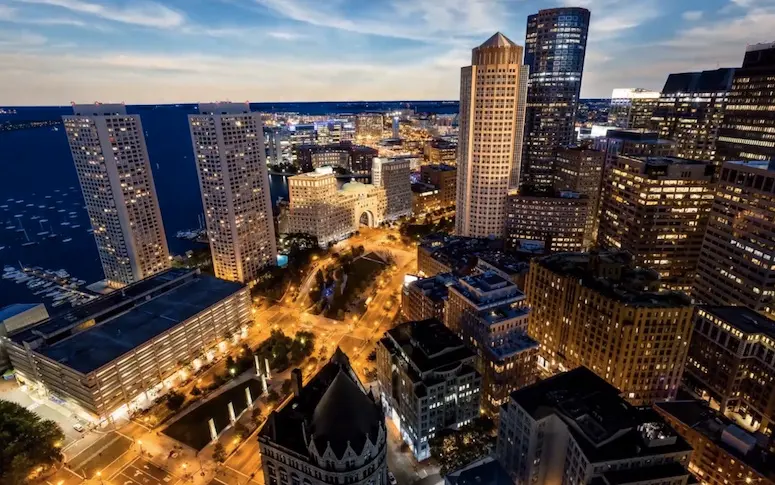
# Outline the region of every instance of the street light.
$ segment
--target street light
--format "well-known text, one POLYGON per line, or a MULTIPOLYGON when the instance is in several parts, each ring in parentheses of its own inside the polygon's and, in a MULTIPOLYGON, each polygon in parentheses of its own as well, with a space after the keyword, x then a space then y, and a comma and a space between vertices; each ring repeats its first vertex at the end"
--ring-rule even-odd
POLYGON ((96 474, 100 481, 100 483, 104 485, 104 482, 102 478, 102 473, 101 471, 97 471, 96 474))
POLYGON ((139 446, 141 455, 143 454, 143 444, 142 440, 138 440, 137 442, 139 446))

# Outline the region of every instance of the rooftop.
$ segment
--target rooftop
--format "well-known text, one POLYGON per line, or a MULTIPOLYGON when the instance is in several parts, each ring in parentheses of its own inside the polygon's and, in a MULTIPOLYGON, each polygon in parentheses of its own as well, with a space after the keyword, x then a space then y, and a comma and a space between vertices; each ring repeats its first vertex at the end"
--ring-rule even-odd
POLYGON ((498 359, 504 359, 520 353, 530 349, 537 349, 540 343, 524 333, 518 332, 510 332, 506 338, 490 344, 487 348, 488 352, 498 359))
POLYGON ((479 46, 480 48, 493 47, 511 47, 517 45, 500 32, 496 32, 496 33, 483 43, 479 46))
POLYGON ((770 319, 760 313, 743 306, 702 306, 697 310, 704 311, 715 316, 746 334, 763 334, 775 339, 775 320, 770 319))
POLYGON ((563 420, 590 462, 610 461, 634 457, 672 453, 691 452, 691 447, 651 409, 634 407, 621 398, 618 390, 586 367, 579 367, 573 370, 560 374, 513 392, 510 397, 536 421, 554 415, 563 420))
MULTIPOLYGON (((465 346, 461 339, 439 321, 435 319, 409 322, 401 324, 386 332, 386 337, 396 343, 404 355, 421 374, 434 371, 442 371, 454 368, 462 363, 473 363, 476 354, 465 346)), ((417 376, 419 380, 422 376, 417 376)))
POLYGON ((446 475, 445 479, 452 485, 514 485, 508 474, 497 461, 490 457, 466 466, 458 470, 453 471, 446 475))
POLYGON ((497 250, 485 251, 477 253, 478 260, 491 266, 501 272, 511 276, 526 273, 529 269, 529 264, 530 256, 507 253, 497 250))
POLYGON ((483 251, 488 251, 502 248, 502 241, 494 239, 482 238, 471 238, 436 234, 428 237, 422 240, 418 248, 427 251, 432 258, 449 267, 452 271, 467 274, 472 270, 476 262, 476 254, 483 251))
POLYGON ((753 161, 733 161, 725 162, 728 164, 750 168, 769 171, 775 171, 775 160, 767 161, 762 161, 757 160, 753 161))
POLYGON ((19 303, 8 305, 0 309, 0 323, 8 319, 25 312, 38 306, 40 304, 33 303, 25 304, 19 303))
POLYGON ((725 430, 729 430, 731 426, 738 429, 730 419, 708 407, 703 401, 695 400, 685 400, 654 403, 655 408, 676 419, 688 427, 701 434, 737 460, 743 462, 758 473, 764 476, 770 481, 775 481, 775 455, 765 448, 755 445, 748 453, 744 453, 737 448, 728 444, 721 438, 725 430))
POLYGON ((490 306, 494 303, 511 303, 524 300, 526 295, 512 282, 493 271, 485 271, 487 272, 472 275, 462 278, 453 287, 461 294, 477 307, 486 306, 490 306))
POLYGON ((84 374, 95 371, 115 359, 236 293, 245 287, 241 284, 218 279, 189 270, 173 269, 145 279, 35 325, 13 335, 11 339, 20 346, 26 343, 35 351, 51 359, 64 364, 84 374))
POLYGON ((218 115, 233 114, 250 114, 251 112, 249 103, 245 102, 244 103, 224 102, 218 102, 214 103, 200 103, 198 106, 199 113, 203 115, 212 114, 218 115))
POLYGON ((442 273, 433 277, 427 278, 419 279, 409 284, 409 286, 416 288, 422 292, 424 296, 435 302, 446 300, 448 296, 449 287, 457 281, 456 277, 450 273, 442 273))

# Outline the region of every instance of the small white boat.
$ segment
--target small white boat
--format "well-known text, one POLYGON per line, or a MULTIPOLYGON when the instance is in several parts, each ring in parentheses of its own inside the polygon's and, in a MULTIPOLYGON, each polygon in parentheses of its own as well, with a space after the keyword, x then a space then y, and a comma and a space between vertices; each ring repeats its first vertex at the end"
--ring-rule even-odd
POLYGON ((72 238, 65 238, 67 239, 63 239, 62 242, 65 243, 72 241, 72 238))

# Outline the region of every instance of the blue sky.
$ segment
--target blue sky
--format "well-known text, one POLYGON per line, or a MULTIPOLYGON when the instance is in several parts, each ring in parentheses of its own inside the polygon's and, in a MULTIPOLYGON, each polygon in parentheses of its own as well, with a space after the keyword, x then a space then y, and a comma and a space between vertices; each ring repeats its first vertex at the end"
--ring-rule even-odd
POLYGON ((189 102, 220 100, 281 101, 435 99, 459 98, 459 68, 470 62, 470 50, 498 30, 523 45, 526 16, 540 9, 563 5, 585 6, 593 12, 582 92, 582 97, 606 97, 616 87, 642 87, 660 90, 668 73, 740 65, 746 44, 775 41, 775 0, 477 0, 0 0, 0 105, 62 104, 93 101, 138 103, 189 102))

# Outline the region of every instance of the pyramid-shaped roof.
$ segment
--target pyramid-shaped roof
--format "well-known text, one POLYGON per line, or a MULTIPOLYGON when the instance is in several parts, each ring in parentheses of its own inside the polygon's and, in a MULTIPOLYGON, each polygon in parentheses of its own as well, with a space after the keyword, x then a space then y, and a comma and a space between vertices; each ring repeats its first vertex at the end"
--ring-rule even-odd
POLYGON ((479 46, 480 48, 491 47, 511 47, 517 45, 500 32, 497 32, 493 35, 489 39, 479 46))

